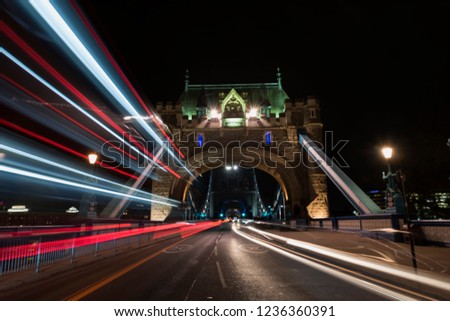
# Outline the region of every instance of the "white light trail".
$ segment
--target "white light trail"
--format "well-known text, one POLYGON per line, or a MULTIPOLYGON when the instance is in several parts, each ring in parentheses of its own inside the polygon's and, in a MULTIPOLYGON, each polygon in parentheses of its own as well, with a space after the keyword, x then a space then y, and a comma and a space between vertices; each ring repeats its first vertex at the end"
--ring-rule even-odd
POLYGON ((145 131, 178 162, 182 165, 185 170, 193 177, 195 177, 181 162, 171 149, 167 147, 160 137, 156 133, 142 118, 138 112, 101 66, 63 18, 49 0, 30 0, 31 4, 34 8, 66 45, 105 88, 121 105, 130 115, 135 117, 136 121, 140 124, 145 131))
POLYGON ((288 252, 280 249, 274 246, 258 240, 253 237, 249 236, 242 232, 238 230, 233 226, 233 231, 239 235, 247 239, 252 242, 269 249, 291 259, 315 269, 340 279, 352 284, 358 287, 363 288, 375 293, 391 299, 403 301, 415 301, 415 299, 411 297, 404 295, 382 287, 372 283, 359 279, 355 277, 333 269, 329 267, 320 264, 298 256, 288 252))
POLYGON ((164 144, 160 137, 139 117, 140 115, 134 108, 121 91, 111 79, 100 65, 69 26, 49 0, 30 0, 31 4, 34 8, 66 45, 95 77, 116 99, 130 114, 131 116, 135 116, 140 125, 147 130, 151 135, 160 145, 164 144))
MULTIPOLYGON (((127 194, 131 194, 131 190, 137 187, 142 185, 146 178, 151 172, 153 169, 153 164, 148 164, 144 170, 139 176, 137 180, 133 183, 132 188, 130 188, 130 192, 127 194)), ((112 217, 116 217, 121 209, 125 206, 128 199, 124 197, 110 213, 109 216, 112 217)), ((163 148, 160 148, 154 157, 159 158, 163 152, 163 148)), ((178 202, 176 203, 182 203, 180 202, 176 201, 178 202)))
POLYGON ((163 171, 167 172, 168 171, 158 164, 152 159, 127 142, 121 137, 114 132, 97 119, 57 89, 41 77, 10 53, 2 47, 0 47, 0 53, 4 54, 8 58, 24 70, 29 74, 56 94, 65 100, 83 114, 98 125, 109 133, 119 141, 128 146, 134 151, 143 156, 147 160, 157 165, 163 171))
POLYGON ((92 178, 98 181, 102 181, 119 187, 123 189, 127 189, 130 192, 140 193, 139 194, 144 197, 148 197, 152 199, 156 197, 162 201, 180 203, 178 201, 163 197, 150 193, 123 185, 113 181, 97 176, 75 169, 72 167, 66 166, 59 163, 35 155, 27 152, 22 151, 6 145, 0 144, 0 150, 4 150, 42 163, 52 166, 74 173, 84 176, 92 178))
POLYGON ((358 258, 350 254, 337 250, 305 242, 284 237, 263 231, 261 231, 253 227, 245 227, 258 234, 270 236, 272 238, 286 242, 287 244, 313 252, 342 261, 350 263, 384 273, 390 274, 396 277, 400 277, 412 281, 428 285, 430 285, 443 290, 450 291, 450 283, 448 281, 443 281, 408 271, 397 267, 393 267, 386 264, 378 263, 358 258))
POLYGON ((137 200, 148 203, 154 203, 161 204, 173 207, 175 207, 178 205, 155 200, 150 200, 147 198, 131 195, 102 188, 61 179, 49 176, 31 172, 7 166, 0 165, 0 171, 36 179, 55 183, 94 191, 121 197, 131 198, 132 199, 137 200))

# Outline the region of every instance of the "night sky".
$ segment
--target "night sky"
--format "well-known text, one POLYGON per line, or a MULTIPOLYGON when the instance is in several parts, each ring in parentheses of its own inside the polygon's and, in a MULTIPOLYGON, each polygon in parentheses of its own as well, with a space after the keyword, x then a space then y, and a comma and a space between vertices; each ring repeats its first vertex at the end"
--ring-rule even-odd
POLYGON ((446 144, 450 134, 450 70, 448 40, 450 36, 450 5, 449 1, 275 1, 267 5, 257 1, 185 1, 181 2, 132 0, 122 1, 78 0, 79 5, 105 44, 134 86, 146 101, 155 105, 159 101, 177 101, 183 89, 185 69, 189 69, 191 83, 241 83, 276 82, 276 67, 281 68, 283 88, 292 100, 315 96, 320 100, 324 130, 333 132, 335 144, 340 140, 349 141, 340 153, 349 166, 343 169, 363 190, 384 189, 381 173, 387 167, 379 149, 387 143, 394 147, 393 169, 403 169, 407 174, 406 190, 424 192, 450 188, 450 149, 446 144))
POLYGON ((381 171, 385 170, 385 162, 380 152, 382 145, 389 144, 396 149, 392 164, 394 169, 402 168, 407 174, 407 188, 419 191, 449 188, 450 164, 450 150, 446 143, 450 135, 450 77, 448 39, 450 39, 450 3, 443 1, 317 1, 279 1, 265 5, 258 1, 184 1, 180 3, 171 1, 88 1, 79 2, 100 35, 133 83, 146 98, 154 104, 158 101, 176 101, 182 92, 185 70, 189 69, 192 83, 221 83, 276 82, 276 67, 281 69, 283 87, 292 100, 313 95, 320 100, 325 131, 333 131, 335 141, 348 139, 348 143, 341 151, 349 167, 344 170, 365 190, 382 188, 381 171))

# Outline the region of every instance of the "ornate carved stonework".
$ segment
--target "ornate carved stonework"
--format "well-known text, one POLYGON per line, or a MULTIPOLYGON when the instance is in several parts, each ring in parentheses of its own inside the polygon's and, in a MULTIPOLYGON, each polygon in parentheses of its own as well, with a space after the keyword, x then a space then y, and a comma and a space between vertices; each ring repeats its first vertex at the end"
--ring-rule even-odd
POLYGON ((232 88, 222 103, 222 123, 224 127, 239 127, 245 125, 245 118, 246 104, 242 97, 232 88))

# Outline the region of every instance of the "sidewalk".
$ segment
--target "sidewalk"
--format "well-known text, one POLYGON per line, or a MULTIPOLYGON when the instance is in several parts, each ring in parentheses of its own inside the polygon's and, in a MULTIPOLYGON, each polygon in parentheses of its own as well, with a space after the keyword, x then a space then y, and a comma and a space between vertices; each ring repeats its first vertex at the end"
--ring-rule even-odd
MULTIPOLYGON (((317 229, 297 230, 282 229, 275 227, 273 228, 263 229, 264 231, 285 237, 318 245, 338 250, 391 264, 404 266, 412 268, 412 261, 410 247, 410 243, 393 242, 382 238, 378 239, 365 236, 359 233, 317 229)), ((415 250, 418 269, 450 276, 450 248, 433 246, 415 245, 415 250)))

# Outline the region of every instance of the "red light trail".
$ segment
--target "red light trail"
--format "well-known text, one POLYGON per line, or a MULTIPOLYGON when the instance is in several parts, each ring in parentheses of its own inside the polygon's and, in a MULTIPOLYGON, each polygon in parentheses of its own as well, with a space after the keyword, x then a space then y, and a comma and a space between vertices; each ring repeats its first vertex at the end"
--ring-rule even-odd
MULTIPOLYGON (((79 17, 101 49, 115 69, 122 79, 145 110, 150 116, 154 116, 153 112, 148 108, 144 102, 130 82, 108 50, 95 31, 92 26, 86 18, 81 10, 77 4, 72 0, 70 1, 72 5, 79 17)), ((185 158, 184 154, 183 154, 172 140, 167 134, 160 124, 156 120, 155 123, 158 128, 179 154, 183 158, 185 158)))
POLYGON ((193 224, 181 224, 177 223, 143 228, 138 228, 130 230, 78 237, 46 242, 15 246, 0 248, 0 261, 4 261, 39 255, 46 253, 59 251, 86 246, 119 239, 129 237, 150 233, 154 233, 153 238, 155 239, 170 235, 179 234, 182 239, 193 235, 205 230, 221 225, 222 221, 206 221, 193 224))
POLYGON ((105 143, 113 147, 119 151, 130 157, 134 160, 138 159, 137 158, 111 143, 104 138, 85 126, 72 118, 58 109, 53 106, 54 105, 49 104, 44 100, 24 87, 5 75, 1 74, 0 77, 4 79, 9 82, 35 99, 40 102, 47 106, 55 112, 67 119, 74 124, 78 126, 89 133, 105 143))
POLYGON ((30 236, 51 235, 67 233, 87 232, 104 230, 108 229, 125 228, 129 228, 132 226, 131 223, 120 223, 116 224, 110 224, 98 226, 71 227, 54 228, 46 229, 40 229, 20 231, 10 232, 6 232, 0 233, 0 239, 3 238, 19 237, 30 236))
POLYGON ((9 38, 24 51, 37 63, 48 72, 57 80, 62 84, 73 94, 84 103, 101 118, 119 132, 122 136, 127 138, 131 142, 154 161, 177 178, 180 178, 181 176, 157 158, 140 144, 134 141, 129 133, 126 132, 104 113, 93 103, 59 73, 44 59, 26 43, 11 29, 2 21, 0 21, 0 30, 9 38))
MULTIPOLYGON (((15 124, 0 118, 0 124, 8 127, 42 141, 58 148, 70 153, 74 155, 82 158, 88 160, 88 156, 83 154, 68 147, 64 145, 54 141, 29 130, 21 127, 15 124)), ((117 172, 121 174, 132 178, 136 180, 138 179, 138 177, 112 166, 107 166, 106 164, 102 164, 100 161, 96 161, 96 164, 100 166, 117 172)))

